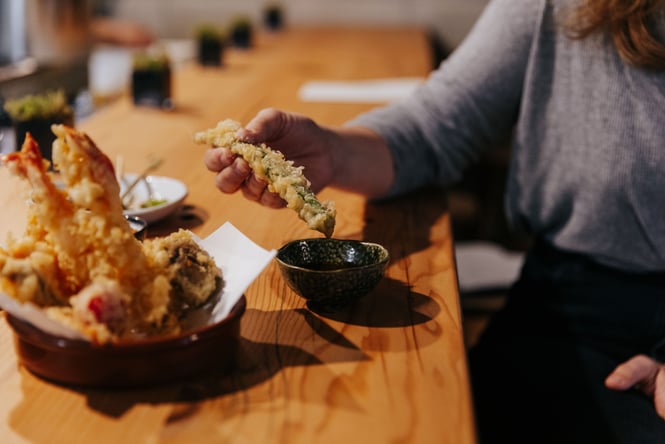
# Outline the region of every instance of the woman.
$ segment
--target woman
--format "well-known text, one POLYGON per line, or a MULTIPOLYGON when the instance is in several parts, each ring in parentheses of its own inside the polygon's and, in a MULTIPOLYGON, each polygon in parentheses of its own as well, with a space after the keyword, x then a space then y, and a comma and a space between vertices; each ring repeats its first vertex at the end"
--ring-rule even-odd
MULTIPOLYGON (((527 230, 536 240, 504 309, 493 320, 469 357, 479 431, 482 442, 585 442, 665 442, 665 347, 659 342, 665 338, 665 165, 665 127, 660 121, 665 111, 665 0, 492 0, 464 42, 410 98, 362 115, 342 128, 323 127, 304 117, 271 109, 260 112, 239 135, 249 141, 264 141, 304 167, 315 191, 329 185, 361 192, 372 198, 386 198, 430 184, 447 185, 456 180, 481 151, 512 137, 512 160, 507 184, 506 209, 514 227, 527 230)), ((246 163, 220 148, 206 152, 205 165, 216 174, 216 186, 225 193, 240 190, 249 198, 276 208, 284 203, 252 175, 246 163)))

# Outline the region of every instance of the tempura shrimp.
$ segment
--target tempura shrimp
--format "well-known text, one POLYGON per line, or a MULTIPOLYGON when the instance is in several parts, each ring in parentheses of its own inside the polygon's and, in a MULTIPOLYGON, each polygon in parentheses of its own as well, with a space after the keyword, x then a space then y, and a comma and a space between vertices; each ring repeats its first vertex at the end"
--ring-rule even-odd
MULTIPOLYGON (((72 252, 57 254, 53 248, 54 240, 63 245, 77 245, 70 231, 76 209, 63 191, 59 190, 48 175, 45 162, 34 139, 28 133, 20 151, 6 155, 3 160, 12 173, 27 180, 32 185, 29 202, 26 236, 20 240, 10 240, 9 251, 2 251, 4 273, 14 277, 15 282, 21 283, 36 271, 39 280, 26 285, 38 293, 34 298, 44 304, 52 300, 64 303, 77 285, 70 280, 63 279, 58 271, 51 271, 55 263, 67 264, 71 262, 67 256, 72 256, 72 252), (40 260, 34 261, 20 260, 35 254, 41 254, 40 260), (8 257, 13 257, 14 261, 7 262, 8 257), (44 290, 49 288, 48 295, 44 290)), ((26 291, 25 285, 18 285, 26 291)))
POLYGON ((159 240, 149 239, 142 243, 136 239, 123 213, 119 187, 111 161, 86 134, 62 125, 55 125, 52 129, 57 138, 53 145, 54 166, 64 185, 56 185, 35 141, 28 134, 20 152, 5 155, 2 160, 14 174, 28 181, 31 187, 26 235, 20 239, 9 238, 6 248, 0 248, 0 290, 23 302, 30 302, 42 307, 48 316, 81 332, 97 343, 178 331, 180 316, 205 302, 223 282, 214 261, 196 242, 190 232, 181 230, 159 240))
POLYGON ((50 178, 36 142, 28 135, 20 152, 12 153, 5 157, 5 162, 13 173, 27 180, 31 186, 31 202, 29 208, 29 219, 35 222, 27 224, 33 238, 43 231, 48 234, 48 242, 55 247, 58 265, 63 276, 67 276, 65 294, 75 294, 89 283, 90 278, 101 276, 120 280, 123 287, 141 286, 149 270, 139 242, 134 239, 133 234, 123 215, 119 195, 119 187, 115 178, 112 164, 88 137, 62 125, 53 127, 58 138, 54 144, 53 156, 56 167, 63 166, 59 173, 67 188, 67 193, 57 187, 50 178))

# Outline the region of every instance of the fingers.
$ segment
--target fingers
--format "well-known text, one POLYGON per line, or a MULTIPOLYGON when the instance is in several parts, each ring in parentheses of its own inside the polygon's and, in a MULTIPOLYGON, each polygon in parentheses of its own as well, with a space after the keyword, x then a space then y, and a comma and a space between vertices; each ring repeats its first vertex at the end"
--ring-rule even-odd
POLYGON ((278 195, 267 190, 267 188, 262 192, 258 194, 252 191, 249 191, 247 187, 242 187, 241 190, 246 198, 253 200, 259 203, 264 206, 272 208, 281 208, 286 205, 284 201, 278 195))
POLYGON ((233 193, 243 186, 251 173, 251 169, 247 163, 242 158, 236 158, 228 167, 224 168, 215 175, 215 184, 218 189, 225 193, 233 193))
POLYGON ((217 188, 226 193, 233 193, 243 186, 251 173, 251 169, 245 160, 235 155, 229 150, 225 148, 213 148, 206 151, 204 155, 204 163, 207 169, 216 173, 215 182, 217 188))
POLYGON ((231 165, 235 161, 237 156, 229 150, 225 148, 212 148, 207 150, 204 154, 204 164, 208 170, 214 172, 218 172, 231 165))
POLYGON ((265 182, 255 176, 244 160, 240 159, 236 159, 231 166, 221 171, 216 175, 215 180, 217 188, 226 193, 233 193, 240 189, 243 194, 247 199, 259 202, 263 205, 273 208, 281 208, 285 206, 284 200, 277 194, 269 191, 265 182))
POLYGON ((215 148, 207 151, 204 155, 204 163, 209 170, 217 173, 215 176, 215 185, 221 191, 228 194, 241 190, 245 197, 272 208, 280 208, 284 207, 286 203, 278 194, 270 192, 267 188, 267 183, 253 175, 253 173, 247 162, 243 159, 234 155, 231 151, 224 148, 215 148))
POLYGON ((641 391, 648 395, 654 394, 654 389, 656 377, 660 368, 660 364, 656 361, 644 355, 638 355, 616 367, 612 373, 605 379, 605 384, 608 388, 616 390, 626 390, 635 386, 641 391))
MULTIPOLYGON (((269 191, 265 182, 254 175, 248 163, 225 148, 218 147, 209 149, 204 155, 204 163, 207 169, 216 173, 215 180, 216 187, 224 193, 232 193, 240 190, 247 199, 256 201, 265 206, 273 208, 283 208, 287 203, 277 194, 269 191)), ((238 138, 250 143, 261 141, 275 137, 279 135, 288 119, 286 114, 273 108, 268 108, 260 111, 257 115, 246 127, 239 130, 237 134, 238 138)))
POLYGON ((245 127, 240 129, 237 133, 238 138, 250 143, 256 143, 271 140, 279 136, 284 124, 285 116, 281 111, 273 108, 267 108, 260 111, 245 127))
POLYGON ((247 179, 241 188, 243 195, 247 198, 258 202, 265 206, 273 208, 281 208, 285 206, 285 201, 277 194, 270 191, 269 190, 266 183, 263 180, 256 178, 252 173, 247 179))
POLYGON ((259 201, 261 204, 271 208, 282 208, 286 206, 286 202, 276 193, 269 192, 266 190, 262 195, 259 201))
POLYGON ((654 400, 654 405, 657 412, 661 418, 665 419, 665 371, 662 366, 657 374, 655 383, 654 400))
POLYGON ((665 366, 659 362, 644 355, 638 355, 616 367, 614 371, 607 377, 605 383, 608 388, 618 390, 625 390, 633 387, 639 390, 648 396, 653 396, 654 407, 656 411, 661 418, 665 419, 665 366))

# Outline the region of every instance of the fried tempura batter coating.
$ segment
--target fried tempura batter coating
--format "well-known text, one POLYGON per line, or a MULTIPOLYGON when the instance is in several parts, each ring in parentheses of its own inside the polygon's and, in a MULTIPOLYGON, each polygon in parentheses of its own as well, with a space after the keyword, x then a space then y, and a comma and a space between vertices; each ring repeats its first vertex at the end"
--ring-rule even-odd
POLYGON ((327 237, 332 237, 335 225, 336 210, 332 202, 320 202, 310 188, 310 183, 303 173, 303 168, 293 166, 293 162, 286 160, 281 152, 273 150, 264 144, 252 144, 243 142, 237 138, 236 133, 241 127, 240 123, 229 119, 218 122, 217 127, 196 133, 194 137, 195 142, 214 146, 227 148, 247 161, 256 176, 267 182, 269 190, 278 194, 287 202, 287 206, 297 212, 300 218, 306 222, 310 228, 321 232, 327 237))
POLYGON ((20 239, 9 238, 6 248, 0 250, 0 290, 23 302, 30 302, 45 308, 48 315, 82 332, 98 343, 159 334, 178 333, 178 318, 189 309, 200 305, 222 284, 221 273, 207 253, 197 244, 190 232, 182 230, 158 241, 142 243, 135 238, 132 230, 124 217, 119 188, 111 161, 86 134, 63 125, 54 125, 52 129, 57 138, 53 145, 53 160, 65 187, 58 187, 53 181, 36 143, 28 133, 20 152, 5 155, 2 160, 14 174, 28 181, 31 186, 26 234, 20 239), (196 267, 177 258, 184 249, 188 252, 186 258, 197 257, 196 267), (194 283, 185 285, 188 278, 194 283))

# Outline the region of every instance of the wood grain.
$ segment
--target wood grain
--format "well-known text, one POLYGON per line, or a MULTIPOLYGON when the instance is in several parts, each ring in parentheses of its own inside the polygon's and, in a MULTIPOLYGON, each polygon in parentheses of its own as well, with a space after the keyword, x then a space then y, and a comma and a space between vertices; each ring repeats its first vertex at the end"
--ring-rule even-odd
MULTIPOLYGON (((449 220, 443 191, 429 190, 384 203, 372 203, 355 194, 326 188, 319 198, 335 201, 339 211, 335 237, 371 240, 382 243, 391 251, 391 262, 385 280, 351 310, 324 314, 309 311, 303 301, 286 286, 273 262, 247 290, 248 307, 241 328, 241 350, 235 371, 229 374, 152 389, 110 392, 61 387, 35 377, 16 364, 11 332, 3 319, 0 325, 0 443, 170 443, 191 442, 276 443, 471 443, 475 438, 449 220)), ((122 153, 127 171, 139 171, 154 153, 166 159, 158 173, 185 181, 190 191, 184 210, 150 227, 150 235, 160 235, 182 226, 204 237, 228 220, 263 248, 277 248, 291 239, 317 236, 290 210, 270 210, 236 195, 223 195, 214 188, 213 177, 201 163, 205 148, 192 143, 193 133, 228 117, 246 123, 260 108, 272 106, 306 114, 325 124, 337 125, 377 104, 304 103, 297 100, 297 90, 304 81, 314 79, 355 79, 402 76, 425 76, 430 68, 430 53, 424 32, 411 28, 293 28, 280 33, 259 35, 256 46, 248 51, 226 50, 224 68, 214 69, 188 64, 174 73, 175 111, 165 112, 133 106, 127 96, 76 125, 91 136, 112 158, 122 153)), ((25 224, 25 187, 0 167, 0 204, 3 209, 0 240, 10 232, 20 234, 25 224)))

